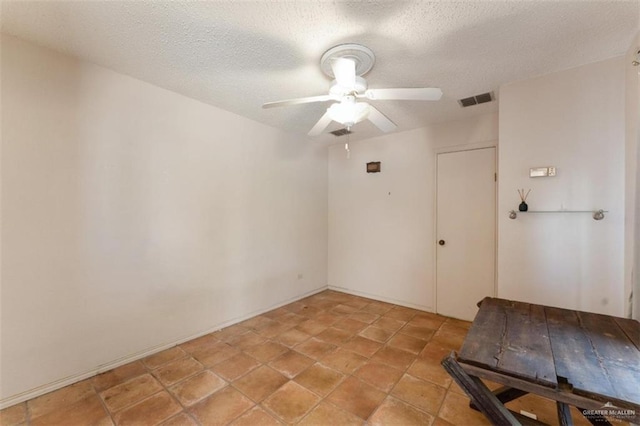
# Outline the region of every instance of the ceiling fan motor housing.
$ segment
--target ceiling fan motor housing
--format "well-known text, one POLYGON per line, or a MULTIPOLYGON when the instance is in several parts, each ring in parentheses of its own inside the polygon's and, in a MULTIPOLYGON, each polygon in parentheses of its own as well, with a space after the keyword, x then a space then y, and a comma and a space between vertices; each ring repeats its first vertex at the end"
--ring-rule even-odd
POLYGON ((353 94, 354 93, 362 94, 367 88, 367 84, 365 79, 361 77, 355 76, 355 83, 353 87, 346 87, 342 86, 335 80, 331 81, 331 86, 329 92, 332 95, 340 96, 353 94))

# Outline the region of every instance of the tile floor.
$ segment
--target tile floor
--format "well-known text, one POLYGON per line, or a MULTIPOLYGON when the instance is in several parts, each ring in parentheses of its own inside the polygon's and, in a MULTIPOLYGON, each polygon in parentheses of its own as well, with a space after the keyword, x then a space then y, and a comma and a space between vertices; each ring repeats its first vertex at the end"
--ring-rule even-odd
MULTIPOLYGON (((453 349, 459 349, 470 323, 412 309, 332 291, 326 291, 240 323, 7 409, 0 411, 1 425, 216 425, 277 425, 288 424, 311 425, 483 425, 488 423, 481 414, 468 408, 468 399, 440 366, 439 361, 453 349)), ((539 420, 557 425, 555 403, 530 395, 509 404, 510 408, 537 414, 539 420)), ((590 424, 574 412, 576 424, 590 424)))

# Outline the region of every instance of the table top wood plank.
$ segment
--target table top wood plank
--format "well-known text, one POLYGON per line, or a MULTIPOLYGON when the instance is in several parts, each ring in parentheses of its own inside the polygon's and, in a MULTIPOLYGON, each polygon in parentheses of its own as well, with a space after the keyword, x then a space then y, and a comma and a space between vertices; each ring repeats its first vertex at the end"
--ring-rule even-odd
POLYGON ((530 380, 543 385, 553 387, 557 385, 552 351, 543 307, 519 302, 493 298, 486 298, 480 303, 481 307, 476 316, 459 354, 459 358, 462 362, 492 369, 496 371, 530 380))
POLYGON ((556 374, 544 309, 542 306, 513 301, 501 301, 493 299, 491 303, 502 304, 507 316, 506 322, 507 326, 501 354, 497 367, 497 371, 509 372, 513 375, 530 380, 536 383, 552 387, 557 387, 556 374))
POLYGON ((615 397, 622 400, 633 402, 640 405, 640 352, 624 331, 620 328, 614 318, 610 316, 583 312, 577 312, 578 319, 588 338, 603 369, 610 378, 611 382, 614 386, 615 397))
POLYGON ((624 332, 631 342, 635 345, 636 349, 640 350, 640 322, 631 319, 614 317, 613 318, 616 323, 624 332))
POLYGON ((616 394, 610 378, 599 361, 590 340, 580 325, 577 312, 558 308, 546 307, 545 310, 558 379, 559 383, 567 383, 573 387, 573 392, 581 395, 594 396, 600 395, 612 397, 616 394))
MULTIPOLYGON (((472 324, 459 353, 459 359, 465 362, 487 368, 495 368, 498 363, 506 328, 506 314, 502 306, 497 305, 490 309, 488 304, 479 310, 472 324)), ((489 298, 485 298, 480 302, 480 306, 486 303, 491 304, 493 299, 489 298)))

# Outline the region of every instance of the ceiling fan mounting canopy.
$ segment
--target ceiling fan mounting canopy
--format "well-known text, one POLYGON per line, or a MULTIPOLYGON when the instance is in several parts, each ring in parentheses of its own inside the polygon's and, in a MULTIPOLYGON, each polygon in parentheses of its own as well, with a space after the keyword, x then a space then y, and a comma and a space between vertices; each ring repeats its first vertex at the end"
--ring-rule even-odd
POLYGON ((375 57, 372 51, 366 47, 358 44, 341 44, 330 49, 323 54, 320 63, 321 69, 329 76, 334 78, 328 94, 273 102, 263 104, 263 108, 268 108, 318 102, 337 102, 329 106, 325 113, 308 134, 312 136, 321 134, 332 121, 341 123, 349 128, 362 120, 367 119, 385 133, 395 129, 396 125, 381 112, 372 105, 365 102, 357 102, 357 99, 365 98, 371 100, 399 100, 430 101, 439 100, 443 92, 438 88, 400 88, 368 89, 366 80, 362 76, 372 68, 375 61, 375 57))
POLYGON ((355 72, 356 76, 361 77, 371 70, 375 62, 375 56, 372 50, 365 46, 353 43, 347 43, 338 45, 331 48, 324 53, 321 58, 320 63, 321 70, 327 75, 332 78, 337 78, 335 77, 332 63, 337 59, 343 58, 352 60, 355 64, 355 72))

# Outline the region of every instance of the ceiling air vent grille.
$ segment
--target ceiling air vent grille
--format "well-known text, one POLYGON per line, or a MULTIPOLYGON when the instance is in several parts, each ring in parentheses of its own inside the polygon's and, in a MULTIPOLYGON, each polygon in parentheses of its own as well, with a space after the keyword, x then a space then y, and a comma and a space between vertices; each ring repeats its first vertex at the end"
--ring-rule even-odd
POLYGON ((479 104, 490 102, 494 100, 493 91, 485 93, 462 99, 458 100, 459 104, 463 107, 467 107, 479 104))
POLYGON ((352 133, 352 132, 345 128, 344 128, 333 131, 330 132, 330 133, 337 137, 346 135, 352 133))

